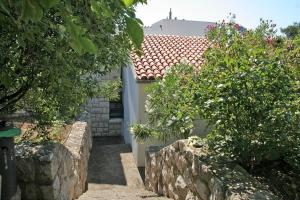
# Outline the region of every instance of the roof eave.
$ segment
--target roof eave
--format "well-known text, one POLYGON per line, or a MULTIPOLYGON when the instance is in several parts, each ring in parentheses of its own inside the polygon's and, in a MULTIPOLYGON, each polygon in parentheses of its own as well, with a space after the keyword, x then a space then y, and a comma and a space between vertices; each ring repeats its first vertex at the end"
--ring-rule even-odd
MULTIPOLYGON (((136 79, 136 82, 139 83, 151 83, 156 82, 159 80, 157 79, 152 80, 146 79, 136 79)), ((160 80, 161 80, 161 79, 160 78, 160 80)))

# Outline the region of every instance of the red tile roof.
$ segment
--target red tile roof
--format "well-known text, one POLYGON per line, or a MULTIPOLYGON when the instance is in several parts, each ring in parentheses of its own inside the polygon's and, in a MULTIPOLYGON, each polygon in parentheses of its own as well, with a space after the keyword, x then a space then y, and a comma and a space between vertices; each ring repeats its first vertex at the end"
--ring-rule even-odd
POLYGON ((142 47, 143 52, 142 57, 132 53, 131 58, 135 68, 136 75, 138 80, 152 80, 160 78, 164 75, 166 68, 178 63, 182 60, 186 60, 188 63, 192 64, 198 69, 204 60, 202 55, 207 48, 209 43, 205 37, 175 36, 153 35, 146 35, 143 42, 142 47))

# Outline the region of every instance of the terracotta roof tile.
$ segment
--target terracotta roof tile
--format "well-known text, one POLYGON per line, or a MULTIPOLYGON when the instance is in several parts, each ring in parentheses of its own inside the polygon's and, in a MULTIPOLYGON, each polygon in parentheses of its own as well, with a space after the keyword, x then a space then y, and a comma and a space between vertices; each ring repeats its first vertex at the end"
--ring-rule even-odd
POLYGON ((166 68, 170 67, 178 63, 182 60, 185 60, 189 63, 193 65, 197 68, 205 61, 202 57, 204 52, 207 48, 209 44, 206 38, 202 37, 180 36, 149 35, 146 35, 142 45, 143 55, 139 57, 135 54, 131 53, 130 55, 134 65, 138 80, 152 80, 158 78, 160 78, 164 75, 166 68))

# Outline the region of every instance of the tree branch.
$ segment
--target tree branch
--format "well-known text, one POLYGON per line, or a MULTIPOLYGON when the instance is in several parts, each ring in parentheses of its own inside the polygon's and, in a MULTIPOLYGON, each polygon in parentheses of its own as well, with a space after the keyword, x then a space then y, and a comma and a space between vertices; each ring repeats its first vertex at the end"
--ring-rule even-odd
POLYGON ((19 90, 14 93, 10 95, 4 96, 4 97, 0 99, 0 104, 2 104, 10 100, 11 99, 15 98, 16 97, 29 87, 29 83, 27 83, 23 85, 19 90))
POLYGON ((11 101, 6 102, 6 104, 2 106, 2 104, 0 108, 0 113, 6 109, 6 108, 15 103, 19 100, 26 94, 29 89, 29 86, 27 89, 22 91, 23 92, 18 95, 20 96, 18 96, 14 99, 9 100, 11 101))
POLYGON ((8 14, 1 10, 0 9, 0 13, 4 15, 5 16, 10 17, 8 14))
POLYGON ((4 110, 6 107, 14 103, 24 96, 26 93, 30 88, 30 83, 28 82, 22 86, 19 90, 14 93, 10 95, 4 96, 4 97, 0 99, 0 104, 1 106, 0 111, 4 110))
POLYGON ((30 87, 25 88, 27 89, 22 90, 22 92, 18 93, 18 95, 8 101, 7 101, 4 103, 0 103, 0 113, 10 106, 11 105, 15 103, 21 99, 27 92, 30 88, 30 87))

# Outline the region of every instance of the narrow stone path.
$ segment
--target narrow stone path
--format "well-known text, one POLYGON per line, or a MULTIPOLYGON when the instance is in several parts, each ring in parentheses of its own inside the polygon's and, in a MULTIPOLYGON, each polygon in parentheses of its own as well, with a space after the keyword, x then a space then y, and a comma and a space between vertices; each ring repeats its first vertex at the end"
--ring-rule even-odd
POLYGON ((93 138, 93 146, 89 162, 88 177, 88 191, 81 196, 78 200, 155 200, 166 200, 169 198, 159 197, 155 194, 144 189, 144 185, 138 170, 135 164, 131 149, 129 145, 123 143, 121 139, 116 137, 109 137, 105 138, 93 138))

